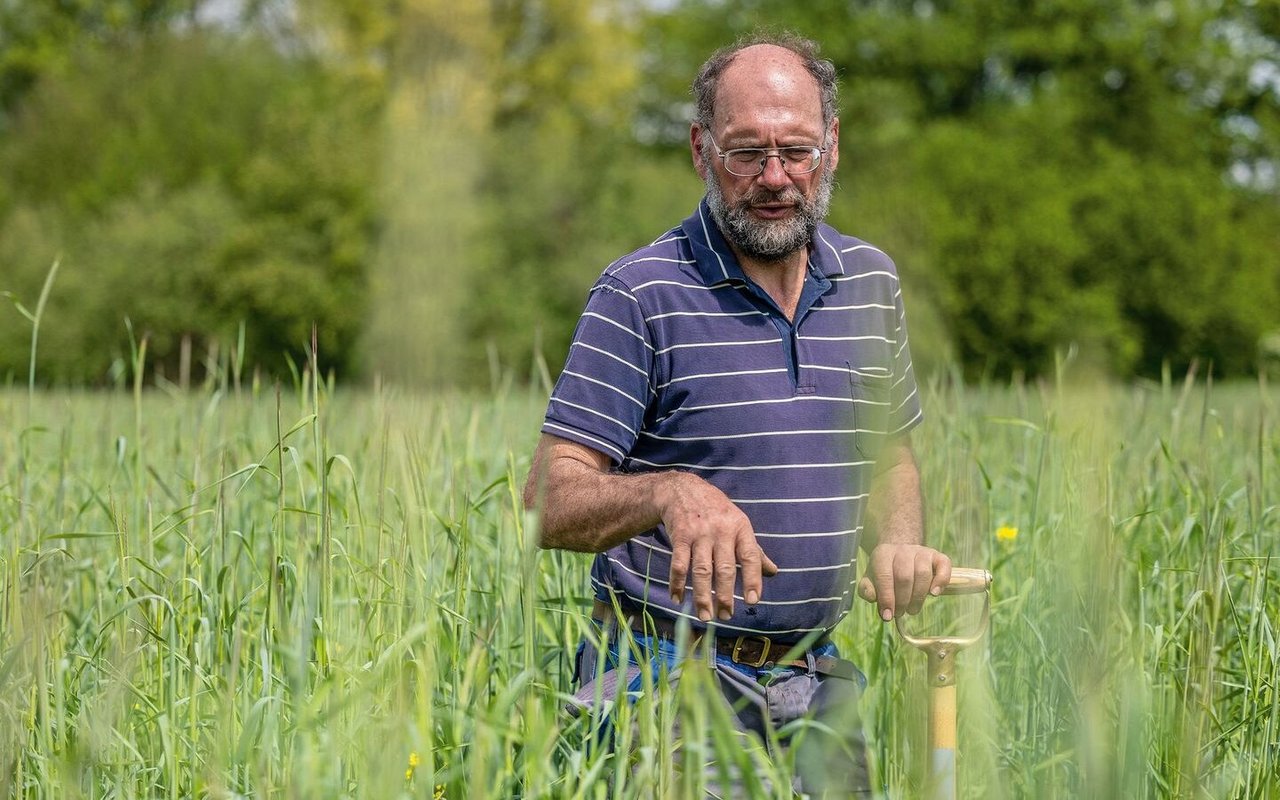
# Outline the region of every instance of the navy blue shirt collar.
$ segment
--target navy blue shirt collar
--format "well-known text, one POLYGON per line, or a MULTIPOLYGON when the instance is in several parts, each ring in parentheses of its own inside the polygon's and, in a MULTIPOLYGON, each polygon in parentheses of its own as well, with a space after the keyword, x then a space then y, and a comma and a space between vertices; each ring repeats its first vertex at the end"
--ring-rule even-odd
MULTIPOLYGON (((734 254, 714 220, 705 197, 693 214, 682 223, 681 227, 691 244, 697 268, 709 287, 721 283, 747 283, 746 278, 734 254)), ((839 235, 832 227, 820 222, 809 248, 809 273, 828 277, 842 275, 844 271, 837 244, 840 240, 839 235)))

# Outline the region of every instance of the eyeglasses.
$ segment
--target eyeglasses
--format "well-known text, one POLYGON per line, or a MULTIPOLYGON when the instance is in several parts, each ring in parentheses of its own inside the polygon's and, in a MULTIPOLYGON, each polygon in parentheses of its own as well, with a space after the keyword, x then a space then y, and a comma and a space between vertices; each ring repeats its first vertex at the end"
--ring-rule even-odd
POLYGON ((730 174, 741 177, 754 177, 763 173, 767 159, 777 156, 784 171, 790 175, 806 174, 816 170, 827 148, 811 146, 793 146, 777 148, 737 148, 723 151, 708 132, 708 137, 730 174))

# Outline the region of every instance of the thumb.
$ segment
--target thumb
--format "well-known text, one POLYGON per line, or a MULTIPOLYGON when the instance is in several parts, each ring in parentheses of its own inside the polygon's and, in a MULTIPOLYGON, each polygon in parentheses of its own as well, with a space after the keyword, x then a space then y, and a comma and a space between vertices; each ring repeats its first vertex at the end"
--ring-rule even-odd
POLYGON ((875 603, 877 598, 874 586, 871 580, 864 576, 860 581, 858 587, 858 594, 864 600, 871 603, 875 603))

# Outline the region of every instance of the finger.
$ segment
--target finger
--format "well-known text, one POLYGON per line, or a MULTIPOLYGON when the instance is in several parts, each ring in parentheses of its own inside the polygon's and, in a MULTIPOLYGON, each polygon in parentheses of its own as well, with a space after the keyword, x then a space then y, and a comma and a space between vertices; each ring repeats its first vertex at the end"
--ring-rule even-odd
POLYGON ((734 604, 734 592, 738 565, 732 541, 717 545, 714 551, 714 574, 715 610, 717 618, 721 620, 728 620, 732 615, 734 604))
POLYGON ((933 575, 930 587, 930 593, 935 596, 940 595, 951 580, 952 568, 951 558, 936 550, 933 553, 933 561, 932 565, 933 575))
POLYGON ((893 558, 893 610, 893 616, 900 617, 906 612, 915 599, 915 555, 908 550, 900 550, 893 558))
POLYGON ((692 562, 690 568, 693 586, 695 612, 700 620, 707 623, 712 617, 712 598, 711 593, 714 568, 712 544, 705 540, 694 544, 692 552, 692 562))
POLYGON ((933 570, 934 563, 931 551, 922 549, 917 552, 914 558, 914 570, 912 590, 907 607, 907 613, 914 615, 920 613, 924 601, 928 595, 934 575, 933 570))
POLYGON ((864 600, 870 603, 875 603, 876 599, 876 594, 873 582, 869 578, 864 576, 859 582, 858 587, 858 594, 864 600))
POLYGON ((758 602, 762 589, 762 576, 763 562, 767 557, 754 541, 754 537, 741 537, 738 543, 737 558, 742 570, 742 581, 744 601, 749 605, 753 605, 758 602))
POLYGON ((778 574, 779 569, 775 562, 771 560, 761 547, 759 551, 762 559, 761 569, 764 576, 773 576, 778 574))
POLYGON ((672 556, 669 581, 669 588, 672 601, 678 605, 683 603, 690 560, 690 548, 682 541, 673 541, 672 556))
POLYGON ((892 558, 886 563, 876 565, 873 579, 875 583, 876 598, 879 606, 879 613, 882 620, 888 621, 894 618, 895 598, 894 576, 892 558))

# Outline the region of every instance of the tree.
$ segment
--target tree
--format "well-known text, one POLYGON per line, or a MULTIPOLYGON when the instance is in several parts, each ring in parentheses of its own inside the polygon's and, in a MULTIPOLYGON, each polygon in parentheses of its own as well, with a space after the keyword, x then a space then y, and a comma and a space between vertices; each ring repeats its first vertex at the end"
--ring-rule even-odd
POLYGON ((0 131, 9 114, 43 75, 56 75, 71 65, 76 49, 84 44, 138 40, 167 32, 172 24, 179 21, 195 23, 202 0, 145 0, 141 3, 121 0, 74 0, 70 2, 25 2, 21 0, 0 0, 0 131))
MULTIPOLYGON (((617 4, 579 0, 501 0, 493 5, 502 57, 493 76, 497 90, 493 136, 482 190, 491 209, 486 227, 492 272, 476 285, 475 303, 468 308, 467 327, 472 338, 489 342, 501 363, 526 371, 538 355, 546 355, 556 369, 567 351, 572 329, 592 281, 610 260, 656 236, 670 220, 636 234, 635 204, 622 204, 620 196, 640 180, 635 148, 631 146, 632 95, 638 79, 638 33, 617 4)), ((488 353, 472 352, 471 365, 479 367, 488 353)))
MULTIPOLYGON (((761 24, 788 27, 818 38, 843 75, 842 171, 846 188, 833 207, 832 220, 888 247, 912 289, 910 314, 935 308, 968 372, 1040 372, 1052 365, 1054 350, 1076 343, 1117 374, 1158 372, 1166 358, 1178 366, 1207 356, 1229 374, 1250 370, 1257 338, 1280 325, 1280 211, 1276 173, 1280 149, 1280 28, 1274 3, 1019 2, 816 2, 784 7, 755 0, 685 3, 659 18, 662 58, 652 58, 658 85, 672 85, 671 75, 688 75, 713 46, 761 24)), ((671 130, 680 105, 672 90, 647 106, 651 130, 671 130)))
MULTIPOLYGON (((241 322, 247 327, 246 360, 270 371, 286 371, 285 354, 301 359, 313 322, 319 326, 322 364, 346 373, 354 369, 354 344, 364 319, 364 269, 375 227, 367 167, 377 149, 364 134, 378 102, 359 81, 337 78, 313 61, 291 57, 250 38, 195 31, 175 31, 140 44, 82 47, 64 74, 45 76, 25 97, 0 145, 0 183, 9 188, 11 210, 0 217, 0 269, 9 290, 28 299, 56 254, 63 254, 63 268, 52 295, 44 336, 60 345, 42 348, 41 375, 52 381, 101 381, 115 355, 127 352, 126 318, 151 339, 150 353, 157 366, 176 375, 184 336, 200 351, 218 341, 230 345, 241 322)), ((23 319, 0 314, 0 374, 25 368, 23 319)))

